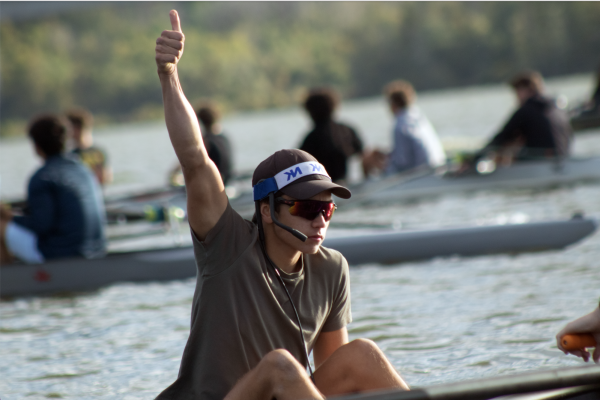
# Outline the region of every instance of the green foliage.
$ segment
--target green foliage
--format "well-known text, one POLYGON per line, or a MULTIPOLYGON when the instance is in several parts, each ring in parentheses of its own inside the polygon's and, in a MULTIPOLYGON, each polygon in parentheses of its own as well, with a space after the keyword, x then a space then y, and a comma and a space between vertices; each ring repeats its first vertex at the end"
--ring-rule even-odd
POLYGON ((6 135, 36 113, 49 111, 58 112, 75 105, 86 107, 104 120, 129 120, 160 117, 161 96, 154 60, 154 44, 161 31, 170 28, 168 11, 172 8, 179 10, 186 39, 185 52, 180 64, 182 85, 190 99, 211 98, 221 103, 225 109, 252 109, 287 106, 298 103, 308 87, 319 85, 333 85, 347 97, 378 95, 386 82, 400 78, 412 81, 418 90, 502 81, 521 68, 534 68, 549 76, 591 71, 600 63, 600 2, 186 2, 178 3, 148 2, 108 2, 90 8, 22 21, 5 19, 0 26, 1 87, 0 108, 1 135, 6 135))

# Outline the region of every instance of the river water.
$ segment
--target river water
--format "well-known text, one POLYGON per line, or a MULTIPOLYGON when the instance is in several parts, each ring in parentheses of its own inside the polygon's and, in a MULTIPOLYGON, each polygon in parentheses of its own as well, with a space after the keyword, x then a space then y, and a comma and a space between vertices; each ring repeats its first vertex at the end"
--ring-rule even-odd
MULTIPOLYGON (((600 295, 600 234, 595 234, 565 250, 531 254, 463 258, 453 257, 391 266, 365 265, 351 267, 353 322, 348 326, 351 339, 363 337, 375 340, 410 385, 422 386, 581 364, 580 360, 557 351, 553 336, 565 323, 593 309, 600 295)), ((66 297, 28 298, 0 302, 0 396, 2 400, 58 398, 83 399, 151 399, 176 378, 183 349, 188 335, 194 280, 161 283, 119 284, 85 295, 66 297)), ((576 185, 544 191, 535 190, 493 191, 464 195, 455 194, 421 201, 336 212, 335 218, 345 222, 394 224, 403 228, 428 228, 569 218, 576 210, 600 219, 600 184, 576 185)), ((515 105, 507 87, 493 85, 422 93, 417 101, 434 125, 448 151, 478 148, 499 126, 515 105)), ((108 151, 116 180, 106 191, 108 195, 162 186, 176 159, 162 123, 147 123, 96 129, 96 142, 108 151)), ((222 123, 233 142, 237 171, 251 170, 257 163, 277 149, 296 146, 310 125, 299 108, 228 115, 222 123)), ((357 127, 369 147, 390 145, 391 118, 381 98, 343 103, 339 118, 357 127)), ((0 141, 1 195, 3 199, 22 198, 27 178, 39 165, 25 139, 0 141)), ((582 75, 547 81, 549 93, 565 96, 573 102, 588 96, 593 84, 592 76, 582 75)), ((600 129, 576 136, 574 154, 583 156, 600 154, 600 129)), ((353 163, 352 180, 358 179, 358 166, 353 163)))

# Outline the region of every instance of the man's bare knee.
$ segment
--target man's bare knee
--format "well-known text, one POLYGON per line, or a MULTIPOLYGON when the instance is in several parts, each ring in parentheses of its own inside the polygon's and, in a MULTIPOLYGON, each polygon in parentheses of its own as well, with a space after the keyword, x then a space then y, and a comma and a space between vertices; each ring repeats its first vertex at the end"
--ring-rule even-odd
POLYGON ((259 367, 269 374, 274 377, 276 381, 288 381, 297 379, 303 375, 304 371, 304 367, 291 355, 289 351, 282 349, 279 349, 268 352, 259 363, 259 367))
POLYGON ((287 390, 298 385, 306 385, 310 382, 304 367, 286 350, 282 349, 278 349, 270 352, 260 361, 257 367, 257 372, 268 380, 271 388, 274 394, 283 393, 287 390))
POLYGON ((374 357, 379 358, 383 357, 383 354, 379 348, 376 343, 369 339, 361 338, 354 340, 346 345, 349 346, 349 351, 353 353, 353 356, 364 357, 374 357))

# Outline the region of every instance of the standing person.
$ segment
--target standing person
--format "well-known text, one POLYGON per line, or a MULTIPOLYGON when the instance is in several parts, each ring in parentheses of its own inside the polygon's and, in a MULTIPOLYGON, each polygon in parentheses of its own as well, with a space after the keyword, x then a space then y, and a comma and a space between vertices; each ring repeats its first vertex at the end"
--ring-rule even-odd
POLYGON ((351 156, 356 154, 362 157, 363 149, 363 143, 356 131, 351 127, 333 120, 333 115, 338 103, 338 97, 333 89, 325 88, 315 88, 310 91, 304 102, 304 107, 313 121, 313 129, 306 136, 300 148, 314 156, 326 169, 334 182, 346 180, 347 170, 347 161, 351 156))
POLYGON ((183 54, 184 40, 177 11, 172 10, 170 14, 172 30, 163 31, 156 44, 156 61, 162 90, 167 129, 184 174, 188 201, 188 218, 191 228, 198 271, 196 289, 193 299, 191 329, 184 352, 177 380, 156 398, 161 400, 186 398, 203 399, 322 399, 324 395, 329 395, 393 387, 407 389, 406 385, 374 342, 361 339, 348 343, 346 324, 351 321, 348 264, 340 253, 321 246, 335 207, 331 196, 351 197, 347 189, 332 182, 322 166, 309 154, 300 150, 281 150, 261 162, 254 172, 253 181, 256 212, 254 222, 244 220, 230 206, 218 169, 208 156, 194 111, 182 91, 178 76, 177 64, 183 54), (306 373, 308 354, 312 349, 316 369, 313 382, 306 373))
MULTIPOLYGON (((201 124, 202 128, 203 140, 210 159, 214 162, 220 174, 224 184, 226 185, 231 177, 232 173, 232 150, 230 142, 227 137, 223 134, 221 125, 219 122, 220 118, 220 114, 215 105, 209 102, 202 102, 196 108, 196 115, 201 124)), ((179 164, 171 173, 170 181, 173 186, 184 186, 183 174, 179 164)))
POLYGON ((413 86, 409 82, 398 80, 385 85, 384 91, 391 111, 395 119, 393 138, 394 145, 393 150, 389 153, 385 170, 386 174, 401 172, 423 166, 437 167, 446 163, 446 156, 442 145, 433 127, 427 118, 414 103, 416 96, 413 86))
POLYGON ((37 155, 44 160, 44 165, 34 173, 29 182, 28 189, 26 214, 22 216, 13 215, 6 207, 2 207, 0 213, 2 245, 2 263, 11 262, 13 256, 27 263, 41 263, 52 258, 79 256, 90 258, 102 257, 105 253, 106 243, 104 231, 105 215, 101 189, 89 170, 79 160, 64 154, 65 142, 70 123, 55 115, 44 115, 33 120, 28 131, 37 155))
POLYGON ((561 338, 565 335, 570 334, 577 334, 588 333, 593 335, 597 344, 592 357, 595 363, 600 363, 600 304, 591 312, 567 324, 556 336, 557 344, 558 348, 566 354, 570 353, 583 358, 586 363, 590 359, 590 354, 586 349, 568 350, 564 349, 561 338))
POLYGON ((92 126, 93 128, 93 116, 89 111, 82 109, 74 109, 67 111, 66 115, 73 127, 73 136, 74 148, 72 152, 80 157, 83 163, 87 165, 92 171, 102 186, 112 182, 112 171, 108 163, 108 159, 105 152, 100 148, 93 145, 92 126))
POLYGON ((564 157, 569 156, 572 133, 567 113, 557 107, 554 100, 544 95, 544 88, 542 75, 535 71, 525 71, 514 76, 509 82, 514 91, 520 107, 515 111, 499 133, 478 153, 477 158, 491 152, 501 152, 508 147, 520 146, 515 158, 521 160, 540 158, 564 157))

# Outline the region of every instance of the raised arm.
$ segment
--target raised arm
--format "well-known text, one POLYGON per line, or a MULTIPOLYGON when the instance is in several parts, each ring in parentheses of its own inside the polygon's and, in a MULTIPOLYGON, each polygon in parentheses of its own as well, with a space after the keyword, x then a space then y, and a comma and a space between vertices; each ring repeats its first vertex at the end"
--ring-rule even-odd
POLYGON ((209 157, 203 142, 199 124, 195 112, 183 93, 178 76, 177 65, 183 53, 185 38, 181 30, 179 16, 175 10, 170 10, 170 17, 172 30, 164 30, 156 42, 156 62, 162 90, 166 124, 173 147, 181 165, 185 181, 187 196, 188 218, 190 225, 200 240, 204 240, 207 234, 215 225, 227 207, 227 199, 222 181, 218 170, 209 157))

